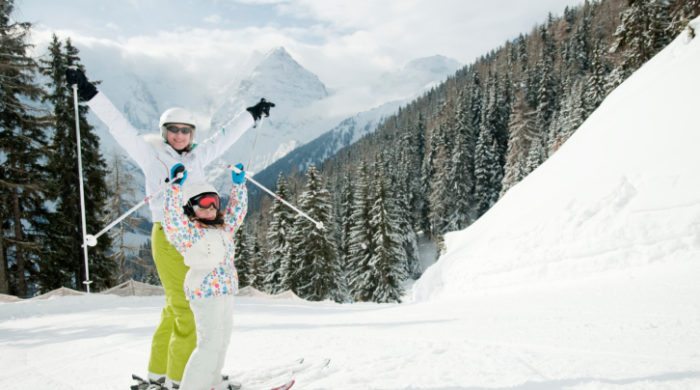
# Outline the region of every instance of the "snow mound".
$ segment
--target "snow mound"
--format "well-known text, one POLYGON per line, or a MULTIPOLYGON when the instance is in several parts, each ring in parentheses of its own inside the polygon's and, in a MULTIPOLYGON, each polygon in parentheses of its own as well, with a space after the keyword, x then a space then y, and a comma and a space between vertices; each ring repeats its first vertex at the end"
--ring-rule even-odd
POLYGON ((22 299, 12 295, 2 294, 0 294, 0 303, 7 303, 21 301, 22 299))
POLYGON ((247 286, 242 288, 238 290, 237 296, 242 296, 260 298, 270 299, 277 300, 303 300, 295 294, 289 290, 284 291, 277 294, 269 294, 261 291, 251 286, 247 286))
MULTIPOLYGON (((446 252, 416 283, 412 292, 414 299, 453 298, 478 290, 567 281, 615 272, 624 274, 641 267, 663 264, 669 267, 691 264, 700 277, 700 144, 700 122, 697 109, 700 86, 700 38, 691 39, 686 31, 615 90, 560 149, 535 171, 512 189, 490 210, 469 228, 445 235, 446 252)), ((699 18, 692 22, 697 32, 700 25, 699 18)))
POLYGON ((144 283, 133 280, 129 280, 121 284, 101 292, 101 294, 110 294, 122 296, 143 296, 164 295, 164 290, 162 286, 157 286, 144 283))
POLYGON ((85 295, 86 293, 65 287, 61 287, 56 289, 30 299, 50 299, 54 297, 63 296, 78 296, 85 295))

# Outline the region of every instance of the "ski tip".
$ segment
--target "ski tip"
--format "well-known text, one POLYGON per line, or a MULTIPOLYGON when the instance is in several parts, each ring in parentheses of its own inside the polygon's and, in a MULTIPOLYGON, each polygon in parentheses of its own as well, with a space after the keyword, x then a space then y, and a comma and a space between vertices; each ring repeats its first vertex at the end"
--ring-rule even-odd
POLYGON ((269 390, 287 390, 291 388, 295 383, 295 381, 296 380, 292 379, 290 381, 280 386, 272 388, 272 389, 269 390))

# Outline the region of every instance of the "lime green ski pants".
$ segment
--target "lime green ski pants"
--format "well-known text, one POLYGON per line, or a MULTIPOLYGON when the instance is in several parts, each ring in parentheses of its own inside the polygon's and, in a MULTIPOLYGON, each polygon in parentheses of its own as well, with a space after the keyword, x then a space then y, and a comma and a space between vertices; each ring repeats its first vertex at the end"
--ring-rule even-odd
POLYGON ((166 376, 172 380, 179 382, 182 378, 187 362, 196 345, 196 335, 194 317, 184 293, 184 281, 188 268, 185 264, 182 256, 166 238, 161 223, 154 223, 151 236, 152 244, 152 253, 160 280, 164 288, 166 300, 161 316, 160 323, 153 336, 149 364, 149 373, 166 376))

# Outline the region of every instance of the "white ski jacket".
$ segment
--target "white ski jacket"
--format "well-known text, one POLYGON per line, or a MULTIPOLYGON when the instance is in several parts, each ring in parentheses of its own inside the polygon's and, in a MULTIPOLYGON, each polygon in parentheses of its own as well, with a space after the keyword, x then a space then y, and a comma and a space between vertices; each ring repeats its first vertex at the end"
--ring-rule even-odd
MULTIPOLYGON (((88 103, 89 108, 108 126, 110 133, 116 140, 136 162, 144 173, 146 185, 146 194, 152 194, 161 189, 170 175, 170 170, 176 163, 182 163, 187 169, 187 181, 195 182, 206 181, 204 168, 231 147, 247 129, 254 125, 254 121, 251 115, 245 111, 238 114, 218 131, 200 144, 195 144, 190 152, 184 152, 180 154, 167 144, 161 137, 159 132, 157 136, 143 135, 131 125, 122 114, 102 92, 98 92, 88 103)), ((163 222, 163 193, 161 192, 149 202, 153 222, 163 222)))

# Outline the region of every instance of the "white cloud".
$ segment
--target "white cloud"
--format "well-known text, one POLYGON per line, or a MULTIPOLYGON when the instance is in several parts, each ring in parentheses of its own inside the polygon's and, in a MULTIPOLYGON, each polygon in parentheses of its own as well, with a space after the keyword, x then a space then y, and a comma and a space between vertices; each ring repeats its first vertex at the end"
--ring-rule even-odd
POLYGON ((548 11, 560 15, 566 5, 576 5, 580 0, 496 0, 488 2, 457 0, 397 0, 393 1, 349 0, 244 0, 197 3, 196 7, 183 1, 154 0, 148 3, 119 3, 118 7, 107 3, 64 0, 59 8, 49 9, 52 3, 40 5, 37 0, 27 0, 18 6, 27 8, 21 13, 25 20, 38 21, 46 28, 39 35, 55 31, 62 37, 70 36, 76 46, 83 51, 98 47, 102 54, 135 64, 154 64, 182 78, 194 78, 207 88, 221 87, 251 55, 283 45, 298 62, 318 76, 330 89, 362 92, 386 72, 398 69, 412 59, 441 54, 466 64, 522 32, 528 33, 535 24, 545 22, 548 11))

